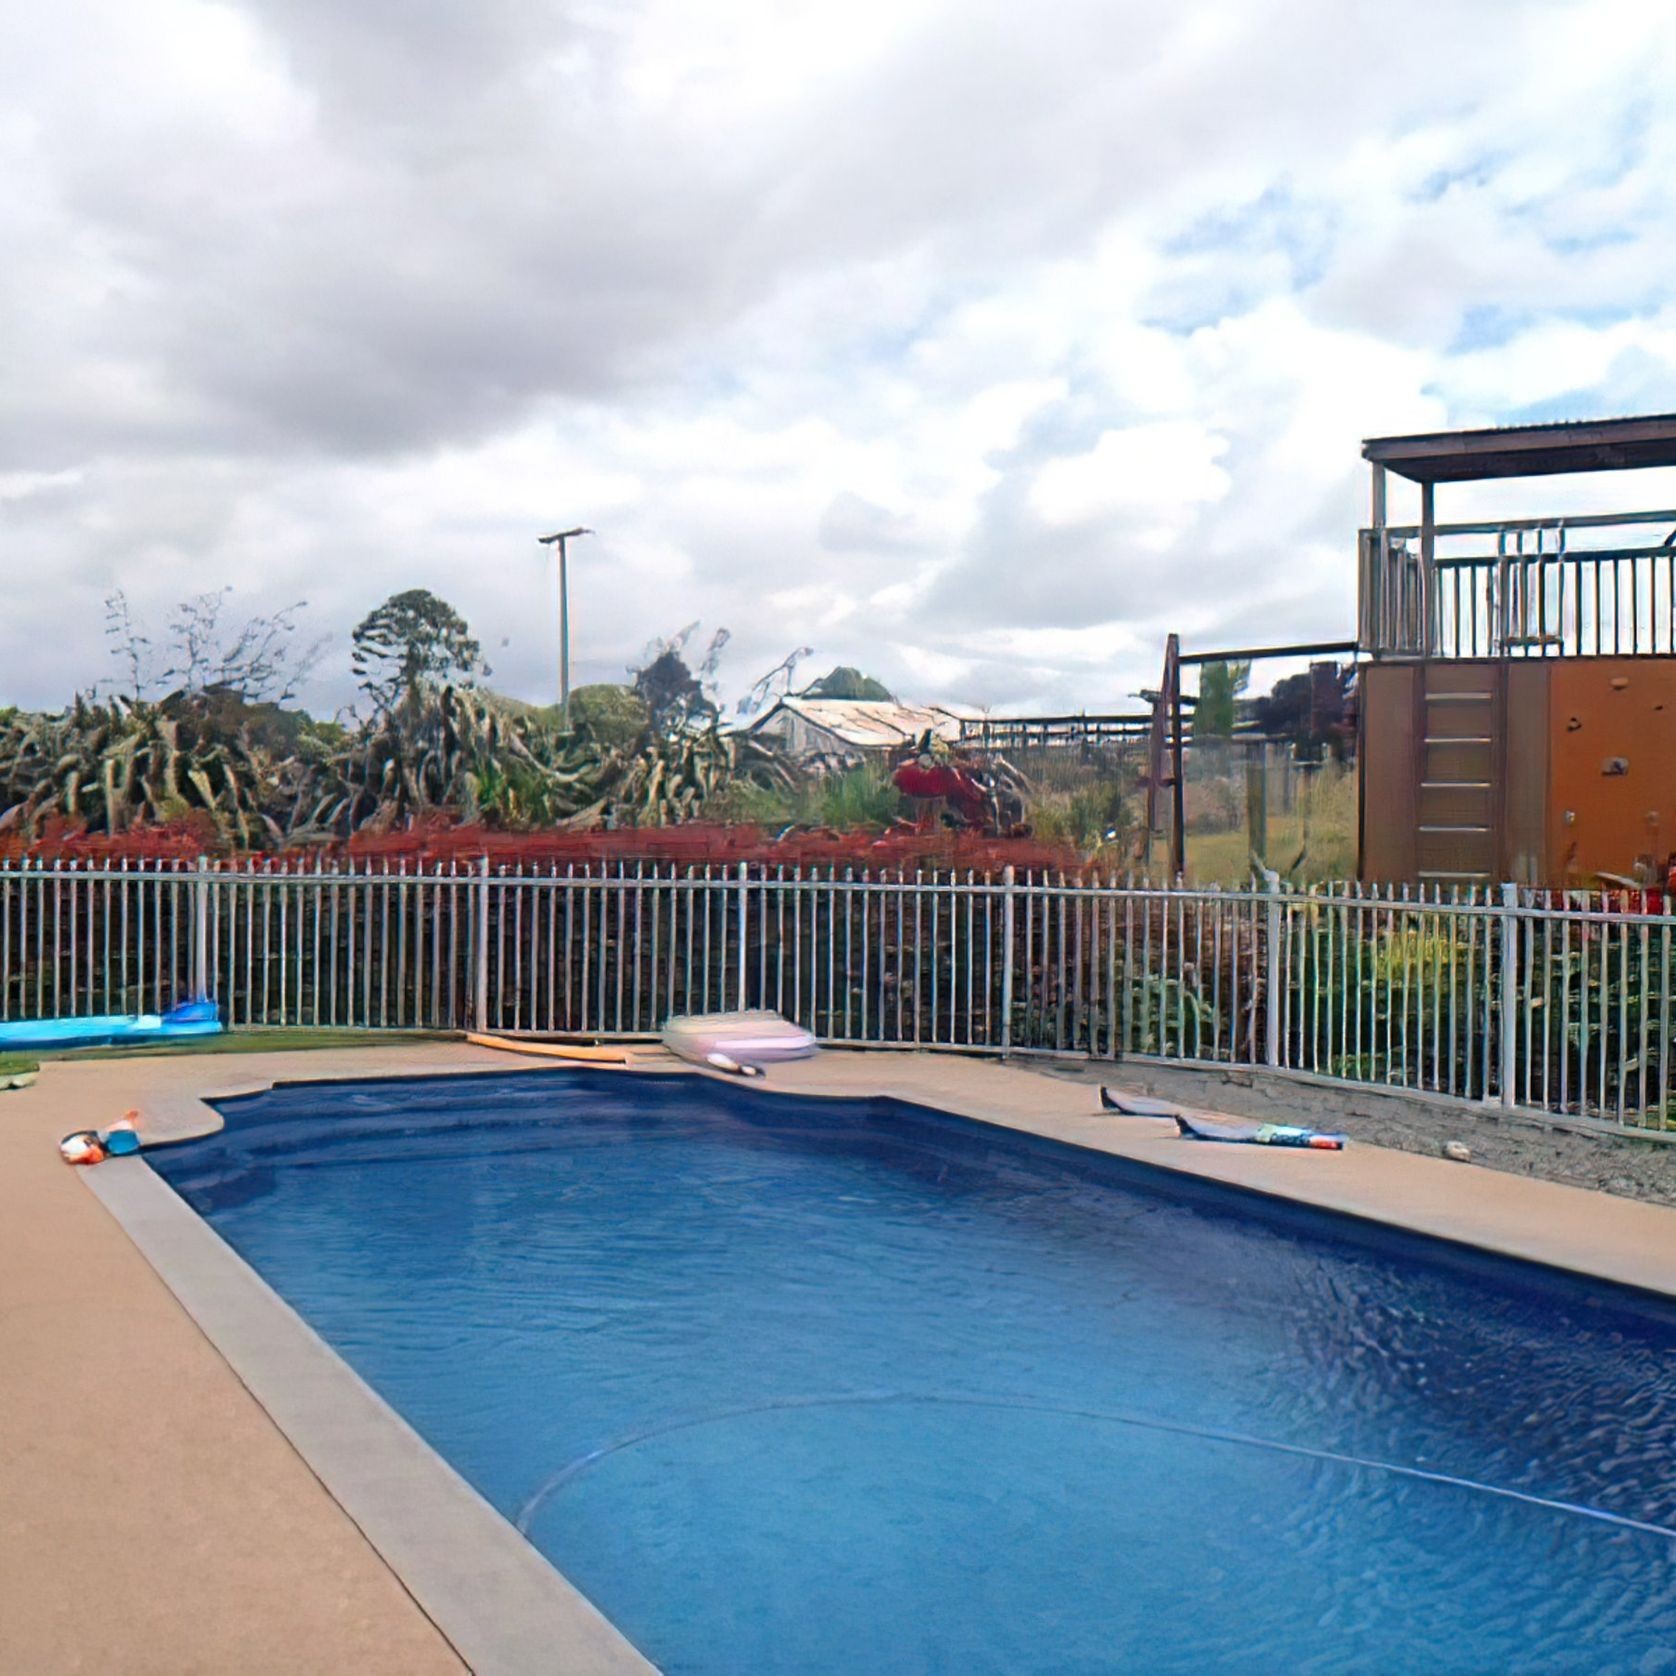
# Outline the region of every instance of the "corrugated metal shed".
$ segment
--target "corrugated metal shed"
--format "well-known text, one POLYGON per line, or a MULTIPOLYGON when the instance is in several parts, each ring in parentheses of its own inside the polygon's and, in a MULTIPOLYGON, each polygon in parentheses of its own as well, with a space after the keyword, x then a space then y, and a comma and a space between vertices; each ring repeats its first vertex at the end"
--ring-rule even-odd
POLYGON ((821 699, 786 696, 752 724, 747 731, 775 740, 794 753, 833 752, 887 752, 919 737, 928 730, 951 744, 959 739, 961 720, 977 719, 982 713, 965 706, 908 704, 892 701, 821 699))

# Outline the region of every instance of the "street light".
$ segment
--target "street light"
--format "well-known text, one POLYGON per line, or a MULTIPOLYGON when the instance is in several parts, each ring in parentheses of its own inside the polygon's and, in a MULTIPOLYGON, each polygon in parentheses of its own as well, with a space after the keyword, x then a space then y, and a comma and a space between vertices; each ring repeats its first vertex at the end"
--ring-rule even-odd
POLYGON ((540 544, 558 546, 559 598, 560 678, 560 697, 561 725, 567 729, 569 725, 569 699, 570 695, 569 660, 567 541, 595 532, 585 527, 578 527, 537 538, 540 544))

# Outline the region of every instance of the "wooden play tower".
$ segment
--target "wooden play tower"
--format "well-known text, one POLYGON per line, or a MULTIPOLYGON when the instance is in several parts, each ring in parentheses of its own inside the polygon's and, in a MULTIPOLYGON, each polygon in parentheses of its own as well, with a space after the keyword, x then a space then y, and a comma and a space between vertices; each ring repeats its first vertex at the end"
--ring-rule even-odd
POLYGON ((1662 880, 1676 844, 1676 510, 1437 523, 1434 504, 1438 485, 1676 466, 1676 414, 1372 439, 1362 449, 1372 469, 1372 518, 1360 539, 1360 869, 1364 880, 1446 886, 1512 881, 1538 885, 1662 880), (1385 515, 1390 473, 1419 485, 1420 522, 1396 526, 1385 515))

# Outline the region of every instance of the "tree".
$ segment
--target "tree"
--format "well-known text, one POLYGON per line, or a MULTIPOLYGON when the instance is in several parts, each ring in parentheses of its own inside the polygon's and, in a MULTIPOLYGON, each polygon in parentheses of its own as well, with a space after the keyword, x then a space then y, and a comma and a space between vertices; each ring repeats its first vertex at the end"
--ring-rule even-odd
POLYGON ((120 588, 105 598, 106 631, 112 642, 111 653, 126 666, 125 696, 139 703, 159 689, 175 698, 198 700, 214 692, 244 703, 282 706, 291 702, 327 647, 324 638, 302 647, 296 645, 297 615, 307 602, 298 602, 274 613, 253 615, 235 628, 222 622, 231 586, 183 601, 173 609, 165 637, 169 665, 157 673, 158 648, 135 621, 127 596, 120 588))
POLYGON ((715 711, 702 686, 677 650, 670 648, 661 652, 635 674, 633 689, 661 731, 715 711))
POLYGON ((1197 739, 1226 738, 1232 735, 1237 718, 1239 698, 1246 688, 1250 674, 1250 662, 1219 662, 1203 666, 1200 676, 1198 698, 1193 717, 1193 736, 1197 739))
POLYGON ((1254 701, 1255 718, 1262 733, 1292 740, 1300 758, 1320 760, 1324 746, 1331 746, 1335 756, 1341 757, 1352 748, 1353 732, 1349 719, 1349 697, 1356 672, 1354 664, 1315 663, 1308 672, 1288 676, 1277 682, 1271 693, 1254 701))
POLYGON ((608 683, 596 683, 577 688, 571 693, 570 708, 572 727, 607 749, 621 749, 633 744, 645 729, 650 719, 648 705, 631 687, 608 683))
POLYGON ((656 639, 647 646, 642 666, 634 670, 633 690, 645 705, 655 726, 663 733, 696 722, 716 719, 718 709, 713 686, 721 655, 731 636, 725 627, 716 630, 695 673, 686 660, 684 650, 699 624, 693 621, 673 637, 656 639))
POLYGON ((801 646, 794 649, 774 667, 756 681, 738 701, 737 714, 741 717, 753 716, 772 700, 788 692, 798 664, 813 653, 811 647, 801 646))
POLYGON ((125 696, 137 703, 145 699, 155 683, 155 649, 151 640, 135 621, 125 590, 117 589, 105 598, 106 633, 112 642, 109 652, 126 666, 125 696))
POLYGON ((848 700, 894 702, 894 696, 882 683, 851 666, 839 666, 805 690, 804 697, 848 700))
POLYGON ((481 659, 481 648, 465 620, 450 605, 425 589, 411 589, 389 597, 353 630, 352 667, 362 686, 379 710, 388 711, 429 683, 470 685, 477 676, 491 673, 481 659))
POLYGON ((1254 701, 1255 718, 1262 734, 1301 741, 1308 739, 1311 692, 1309 675, 1301 673, 1285 677, 1276 682, 1270 693, 1259 697, 1254 701))

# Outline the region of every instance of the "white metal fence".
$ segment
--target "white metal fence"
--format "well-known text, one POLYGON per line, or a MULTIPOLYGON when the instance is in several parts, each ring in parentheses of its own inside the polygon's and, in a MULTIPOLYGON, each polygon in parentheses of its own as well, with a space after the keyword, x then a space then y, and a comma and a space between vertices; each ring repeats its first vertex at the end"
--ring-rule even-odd
POLYGON ((1365 1084, 1439 1093, 1652 1129, 1676 1128, 1671 1092, 1673 918, 1632 894, 1378 890, 1352 885, 1201 890, 1029 874, 858 876, 756 866, 528 869, 232 864, 128 866, 0 863, 0 1019, 152 1011, 194 992, 215 996, 230 1026, 496 1030, 606 1037, 648 1036, 672 1014, 765 1005, 798 1020, 831 1043, 1270 1066, 1365 1084))

